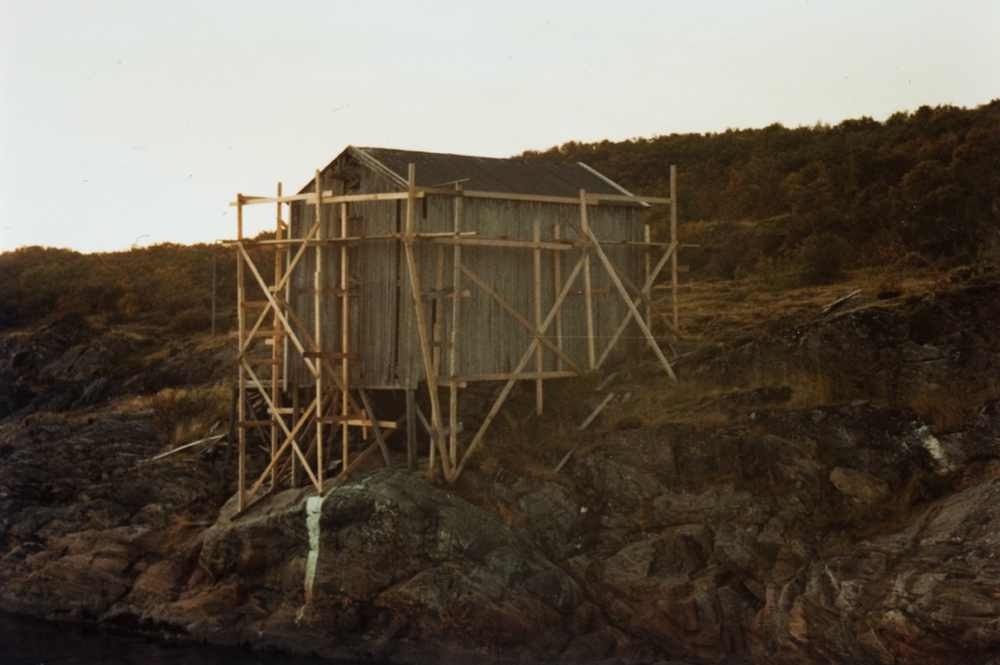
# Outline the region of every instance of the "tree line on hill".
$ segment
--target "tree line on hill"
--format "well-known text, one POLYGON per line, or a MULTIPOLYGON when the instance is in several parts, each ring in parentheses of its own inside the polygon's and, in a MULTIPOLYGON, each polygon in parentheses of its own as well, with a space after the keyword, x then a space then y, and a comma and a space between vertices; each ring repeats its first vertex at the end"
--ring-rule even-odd
MULTIPOLYGON (((780 125, 707 134, 674 134, 618 142, 568 143, 547 150, 523 153, 525 160, 582 160, 635 191, 652 194, 668 193, 668 164, 678 164, 682 240, 702 247, 684 249, 684 261, 702 275, 726 278, 792 268, 812 282, 832 277, 845 265, 887 264, 906 256, 946 265, 1000 257, 1000 99, 972 109, 944 106, 897 113, 880 123, 870 118, 846 120, 837 125, 787 128, 780 125)), ((84 254, 64 249, 26 247, 0 255, 0 327, 20 326, 54 313, 101 315, 113 322, 140 321, 181 331, 209 329, 213 262, 224 328, 234 320, 235 264, 231 250, 217 245, 163 244, 124 252, 84 254)), ((271 260, 257 262, 266 270, 271 260)))
POLYGON ((714 259, 726 273, 742 252, 755 260, 792 260, 823 246, 847 254, 847 261, 858 266, 886 261, 886 257, 914 252, 929 261, 972 262, 986 252, 996 252, 1000 227, 1000 103, 999 99, 972 109, 949 106, 923 106, 913 112, 897 112, 881 123, 865 116, 834 125, 788 128, 776 123, 761 129, 744 129, 705 134, 673 134, 615 142, 568 143, 543 151, 524 152, 525 159, 582 161, 607 174, 631 190, 652 194, 668 193, 668 164, 678 164, 678 198, 681 221, 711 220, 722 224, 712 239, 730 244, 716 249, 714 259), (760 222, 753 225, 735 223, 749 220, 760 222))

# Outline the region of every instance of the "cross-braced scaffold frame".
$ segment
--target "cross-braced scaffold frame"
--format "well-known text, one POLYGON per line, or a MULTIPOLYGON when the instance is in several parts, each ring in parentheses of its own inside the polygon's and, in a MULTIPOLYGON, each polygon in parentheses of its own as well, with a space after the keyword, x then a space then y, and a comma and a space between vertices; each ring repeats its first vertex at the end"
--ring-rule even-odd
MULTIPOLYGON (((340 195, 323 189, 319 170, 312 192, 284 196, 280 182, 275 197, 236 195, 236 212, 238 352, 237 357, 238 500, 241 512, 266 488, 271 492, 285 481, 297 485, 300 470, 319 493, 326 485, 328 425, 339 426, 341 443, 338 483, 378 450, 386 466, 391 463, 386 438, 401 427, 401 422, 378 419, 365 386, 351 384, 350 298, 357 293, 349 278, 349 249, 359 243, 377 241, 400 244, 414 309, 415 326, 430 407, 428 473, 454 483, 468 464, 518 381, 534 381, 537 414, 544 412, 544 382, 600 370, 632 321, 668 376, 676 380, 673 368, 652 332, 652 291, 666 264, 671 264, 672 328, 678 330, 677 169, 670 166, 670 197, 590 193, 582 189, 576 197, 465 190, 460 183, 450 187, 417 187, 415 164, 409 164, 406 191, 340 195), (529 333, 530 341, 512 371, 461 376, 456 352, 463 339, 459 329, 461 293, 481 292, 529 333), (463 227, 463 206, 468 199, 488 199, 578 206, 580 219, 571 225, 576 237, 569 239, 556 224, 551 239, 542 240, 539 220, 534 221, 531 241, 485 237, 463 227), (532 312, 521 312, 462 260, 462 248, 470 246, 525 250, 532 253, 532 312), (650 221, 645 222, 643 241, 600 241, 588 221, 588 208, 602 204, 669 205, 669 241, 653 242, 650 221), (349 206, 359 203, 392 200, 406 202, 402 231, 377 235, 348 235, 349 206), (607 344, 599 351, 594 330, 592 271, 602 267, 627 310, 607 344), (586 330, 586 366, 582 367, 563 351, 562 307, 578 281, 582 281, 586 330), (470 440, 460 440, 460 390, 480 381, 505 382, 470 440), (417 201, 430 196, 450 197, 453 202, 453 227, 451 232, 420 232, 417 227, 417 201), (314 254, 311 321, 304 320, 291 305, 290 277, 311 249, 314 254), (276 207, 274 240, 251 240, 244 236, 244 206, 273 203, 276 207), (250 484, 247 478, 247 430, 269 429, 270 441, 268 464, 250 484), (628 246, 643 253, 643 283, 639 287, 618 270, 604 248, 611 244, 628 246), (331 294, 339 301, 340 342, 338 352, 323 351, 323 313, 331 294), (297 202, 312 204, 316 215, 301 237, 292 237, 281 206, 297 202), (425 292, 414 248, 419 243, 439 246, 433 291, 425 292), (302 388, 289 385, 287 368, 291 355, 298 355, 313 383, 302 408, 302 388), (442 340, 441 315, 427 321, 428 293, 451 304, 449 339, 442 340), (552 253, 554 300, 546 312, 542 305, 542 253, 552 253), (324 252, 339 252, 339 282, 336 289, 324 288, 324 252), (274 249, 274 281, 268 284, 249 250, 274 249), (327 238, 321 217, 325 205, 339 212, 339 234, 327 238), (268 417, 248 415, 250 392, 257 392, 268 417), (352 458, 349 447, 351 429, 359 430, 366 447, 352 458), (449 245, 452 253, 451 288, 446 290, 443 257, 449 245), (558 369, 546 371, 543 354, 549 352, 558 369), (448 409, 443 410, 441 390, 447 388, 448 409), (270 345, 269 354, 255 354, 261 345, 270 345), (248 299, 248 291, 257 291, 263 299, 248 299), (441 377, 441 363, 447 362, 447 376, 441 377)), ((415 467, 412 391, 407 392, 408 465, 415 467)))

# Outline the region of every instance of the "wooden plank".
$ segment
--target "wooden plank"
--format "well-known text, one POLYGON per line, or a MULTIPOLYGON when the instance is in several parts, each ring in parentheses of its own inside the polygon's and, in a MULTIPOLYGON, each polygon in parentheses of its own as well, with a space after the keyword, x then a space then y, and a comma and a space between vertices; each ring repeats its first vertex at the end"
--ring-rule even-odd
MULTIPOLYGON (((557 313, 555 328, 557 352, 557 370, 563 370, 563 360, 562 356, 563 346, 563 324, 562 313, 561 308, 557 313)), ((553 292, 554 294, 562 282, 562 256, 558 253, 553 253, 553 292)), ((561 226, 559 222, 555 222, 552 231, 554 240, 558 242, 561 236, 561 226)))
MULTIPOLYGON (((539 195, 508 192, 473 190, 466 190, 465 194, 467 198, 575 205, 579 201, 573 197, 550 195, 539 195)), ((325 204, 353 203, 381 201, 404 200, 408 198, 407 192, 388 192, 361 194, 338 195, 328 189, 321 194, 325 204)), ((591 194, 588 199, 590 205, 598 205, 603 202, 609 203, 656 204, 666 205, 670 203, 670 198, 640 195, 591 194)), ((277 200, 273 197, 244 195, 242 199, 242 205, 253 205, 279 202, 286 203, 301 201, 314 204, 318 196, 313 192, 284 196, 277 200)), ((414 198, 423 198, 429 195, 442 196, 451 196, 455 194, 451 189, 428 187, 421 187, 414 191, 414 198)), ((238 201, 232 201, 229 206, 235 207, 238 201)))
MULTIPOLYGON (((245 310, 243 306, 245 299, 245 277, 243 259, 243 255, 237 252, 237 304, 238 326, 238 346, 242 349, 245 343, 245 310)), ((240 427, 237 434, 238 450, 237 487, 238 497, 238 508, 241 512, 246 506, 246 431, 240 427)), ((239 361, 237 373, 238 394, 237 403, 237 421, 246 421, 246 379, 243 363, 239 361)), ((242 237, 242 206, 238 206, 237 211, 237 217, 240 221, 239 228, 239 233, 242 237)))
POLYGON ((391 430, 399 427, 397 422, 389 420, 373 420, 367 416, 362 418, 351 416, 331 415, 323 418, 324 424, 329 424, 340 425, 345 423, 353 427, 373 428, 373 424, 377 424, 381 428, 391 430))
MULTIPOLYGON (((465 196, 469 198, 540 203, 550 203, 572 205, 578 204, 578 199, 566 196, 528 194, 508 192, 477 190, 465 190, 465 196)), ((649 204, 669 204, 669 198, 641 195, 607 194, 588 193, 588 202, 592 205, 598 205, 602 202, 612 203, 649 204)), ((454 195, 454 192, 448 189, 423 187, 418 190, 423 195, 447 196, 454 195)))
MULTIPOLYGON (((272 468, 281 458, 287 449, 293 445, 295 438, 304 426, 312 419, 312 415, 316 409, 316 402, 314 398, 309 406, 302 414, 299 420, 293 424, 292 428, 286 431, 285 438, 274 458, 271 459, 268 465, 261 474, 248 493, 252 496, 269 476, 272 468)), ((312 473, 307 463, 303 468, 310 477, 312 477, 312 473)), ((284 426, 284 420, 279 420, 284 426)))
POLYGON ((677 165, 670 165, 670 244, 675 248, 672 257, 672 309, 674 330, 679 330, 678 276, 678 231, 677 226, 678 220, 677 197, 677 165))
MULTIPOLYGON (((405 200, 407 196, 406 192, 387 192, 360 194, 336 194, 331 190, 324 190, 320 196, 323 204, 333 204, 401 200, 405 200)), ((315 204, 318 198, 314 191, 307 193, 283 196, 279 198, 263 196, 243 196, 243 205, 249 205, 273 203, 282 203, 305 202, 309 204, 315 204)), ((417 192, 417 198, 423 198, 424 192, 417 192)), ((229 206, 235 206, 237 202, 231 202, 229 206)))
MULTIPOLYGON (((281 312, 276 297, 271 294, 269 290, 265 290, 265 295, 271 303, 271 306, 275 311, 287 334, 287 338, 294 344, 299 353, 305 353, 305 348, 298 336, 292 328, 285 315, 281 312)), ((239 250, 246 262, 247 266, 262 289, 268 289, 267 284, 253 263, 251 258, 244 247, 240 247, 239 250)), ((315 375, 318 371, 318 367, 307 360, 305 364, 310 371, 315 375)))
POLYGON ((450 479, 452 467, 440 435, 442 425, 438 391, 437 377, 434 370, 421 296, 422 290, 413 250, 412 234, 414 229, 415 205, 415 165, 408 164, 408 190, 411 196, 407 199, 405 221, 406 236, 403 246, 408 272, 420 349, 424 366, 432 413, 432 422, 435 434, 430 438, 440 457, 445 479, 450 479))
POLYGON ((821 313, 826 314, 837 308, 844 303, 856 297, 862 293, 862 289, 855 289, 849 293, 836 299, 822 308, 821 313))
POLYGON ((538 334, 538 328, 534 326, 504 298, 485 282, 480 276, 465 265, 461 265, 460 268, 463 274, 472 281, 523 327, 542 344, 554 351, 565 363, 578 372, 582 371, 575 362, 561 351, 556 344, 544 336, 538 334))
MULTIPOLYGON (((280 369, 281 354, 280 341, 282 337, 281 325, 276 315, 272 319, 271 378, 272 401, 275 405, 275 412, 280 408, 281 396, 281 373, 280 369)), ((272 418, 270 423, 270 455, 272 459, 277 451, 279 434, 279 428, 272 418)), ((281 203, 277 201, 275 215, 275 239, 282 239, 283 231, 281 203)), ((281 259, 281 253, 279 248, 275 248, 274 257, 274 278, 276 283, 281 281, 283 263, 281 259)), ((277 488, 279 480, 276 467, 272 469, 271 480, 272 489, 277 488)), ((283 189, 282 182, 277 182, 276 193, 278 198, 282 197, 283 189)))
POLYGON ((436 237, 425 240, 433 244, 455 245, 530 250, 544 249, 554 251, 571 251, 577 248, 577 244, 570 241, 561 242, 545 241, 533 242, 499 238, 473 237, 436 237))
MULTIPOLYGON (((460 475, 465 466, 482 441, 487 430, 506 400, 517 379, 510 378, 496 399, 466 450, 455 472, 448 480, 453 483, 460 475)), ((581 257, 574 267, 553 304, 541 327, 540 331, 543 335, 548 328, 569 292, 575 279, 580 273, 585 262, 585 257, 581 257)), ((522 357, 511 373, 515 375, 522 371, 534 352, 535 348, 539 342, 536 336, 531 342, 522 357)))
MULTIPOLYGON (((532 273, 533 289, 532 299, 535 331, 539 328, 541 323, 542 292, 541 287, 541 250, 539 246, 540 240, 540 222, 537 216, 533 220, 532 228, 533 240, 536 247, 533 252, 533 269, 532 273)), ((536 401, 536 415, 542 415, 544 406, 544 395, 543 380, 538 378, 535 385, 536 401)), ((544 359, 542 345, 537 345, 535 357, 536 372, 541 374, 544 368, 544 359)))
MULTIPOLYGON (((459 401, 458 386, 453 380, 449 385, 449 455, 452 466, 457 464, 459 401)), ((458 334, 460 319, 460 297, 453 297, 451 301, 451 324, 448 350, 449 356, 449 375, 453 377, 457 370, 457 356, 458 334)), ((464 198, 462 194, 463 184, 455 183, 456 195, 453 201, 453 233, 457 238, 462 232, 464 213, 464 198)), ((452 294, 461 294, 461 272, 462 248, 460 244, 454 244, 453 249, 452 264, 452 294)))
MULTIPOLYGON (((644 293, 647 304, 651 300, 649 296, 653 285, 672 254, 675 248, 671 247, 668 251, 663 254, 655 266, 647 277, 643 288, 634 301, 636 305, 642 300, 644 293)), ((626 329, 631 317, 630 313, 626 313, 598 360, 596 370, 600 368, 609 356, 619 339, 626 329)))
POLYGON ((627 197, 629 201, 634 202, 645 207, 650 207, 649 203, 645 202, 641 198, 637 197, 631 192, 620 185, 597 170, 591 167, 582 161, 578 161, 577 164, 607 184, 619 191, 623 195, 627 197))
MULTIPOLYGON (((301 417, 300 391, 297 385, 292 391, 292 423, 298 423, 301 417)), ((294 488, 298 486, 298 472, 297 463, 294 457, 290 457, 290 470, 289 477, 290 485, 294 488)), ((277 454, 272 456, 273 460, 277 454)))
MULTIPOLYGON (((389 233, 388 234, 366 235, 361 235, 342 237, 326 237, 322 240, 295 238, 254 240, 250 241, 246 240, 242 243, 248 247, 263 247, 296 245, 305 243, 312 247, 317 244, 336 245, 346 244, 350 245, 373 241, 389 241, 402 239, 403 233, 389 233)), ((473 238, 479 234, 475 231, 467 231, 457 236, 450 232, 427 232, 413 234, 414 240, 420 241, 444 238, 473 238)), ((222 241, 221 245, 230 246, 237 243, 222 241)))
MULTIPOLYGON (((647 221, 644 225, 644 240, 647 245, 643 252, 644 282, 648 282, 650 274, 652 270, 652 256, 648 246, 651 242, 651 224, 647 221)), ((652 327, 652 304, 648 294, 643 291, 642 293, 647 296, 645 299, 645 317, 648 326, 652 327)))
POLYGON ((589 426, 598 416, 612 400, 617 395, 612 392, 606 395, 605 397, 580 424, 577 428, 578 431, 585 431, 589 426))
POLYGON ((508 372, 486 373, 471 375, 450 377, 449 380, 457 384, 477 382, 515 380, 545 380, 577 377, 581 375, 574 371, 567 371, 552 370, 548 371, 541 371, 516 373, 508 372))
POLYGON ((676 381, 676 377, 671 366, 656 341, 651 331, 643 319, 625 288, 614 267, 590 229, 585 228, 587 235, 591 238, 594 250, 605 269, 613 284, 617 289, 643 334, 670 378, 676 381))
MULTIPOLYGON (((340 246, 340 288, 342 292, 341 297, 340 325, 341 331, 340 339, 341 355, 341 414, 345 416, 350 412, 348 400, 350 381, 349 364, 350 342, 350 312, 348 256, 348 247, 345 243, 340 246)), ((341 427, 342 469, 346 469, 349 465, 349 424, 345 421, 341 427)), ((340 236, 345 239, 348 234, 348 212, 347 203, 340 203, 340 236)), ((361 395, 364 404, 365 395, 361 395)), ((368 417, 374 418, 373 414, 368 417)))
POLYGON ((433 370, 436 376, 440 376, 441 356, 441 349, 444 345, 443 338, 443 313, 442 300, 440 296, 443 292, 445 247, 438 247, 436 259, 435 278, 435 296, 433 300, 434 314, 432 332, 433 348, 432 352, 433 370))
POLYGON ((224 433, 203 438, 180 446, 142 461, 138 464, 144 464, 160 460, 174 455, 178 453, 204 444, 217 442, 228 435, 224 433))
POLYGON ((553 473, 559 473, 564 467, 576 451, 578 446, 574 446, 562 457, 560 461, 553 469, 553 473))
MULTIPOLYGON (((584 253, 585 260, 583 273, 584 287, 586 331, 586 340, 588 364, 588 368, 592 370, 596 368, 595 338, 593 304, 593 296, 591 274, 591 265, 590 252, 585 248, 584 253)), ((589 233, 589 224, 587 212, 587 195, 585 190, 581 189, 579 194, 580 222, 581 233, 585 236, 589 233)))
MULTIPOLYGON (((285 273, 273 288, 268 286, 254 264, 245 246, 241 245, 237 249, 244 257, 251 271, 267 300, 268 304, 259 314, 254 326, 251 330, 249 339, 245 338, 243 343, 239 348, 239 358, 246 352, 246 348, 267 317, 269 311, 280 309, 280 303, 275 295, 289 283, 289 278, 295 268, 306 252, 307 247, 303 244, 289 264, 285 273)), ((314 224, 307 234, 307 238, 318 232, 318 226, 314 224)), ((278 314, 279 319, 284 319, 283 315, 278 314)), ((282 324, 288 324, 284 320, 282 324)))
MULTIPOLYGON (((359 424, 363 427, 371 426, 374 437, 379 448, 382 454, 383 460, 386 466, 390 466, 391 461, 388 449, 384 438, 381 429, 384 426, 390 429, 395 429, 396 423, 389 421, 381 421, 377 420, 372 406, 366 390, 359 388, 358 391, 363 405, 368 416, 368 423, 363 421, 359 424)), ((347 421, 344 424, 345 429, 351 422, 347 421)), ((346 465, 342 468, 347 468, 346 465)))
MULTIPOLYGON (((314 330, 313 334, 316 350, 322 351, 323 345, 322 297, 321 292, 325 285, 323 279, 323 245, 318 243, 315 248, 314 285, 315 290, 313 311, 314 321, 314 330)), ((313 479, 318 491, 322 491, 324 467, 324 432, 321 410, 315 424, 317 473, 313 479)), ((315 190, 318 194, 315 208, 315 223, 319 228, 317 239, 323 240, 325 233, 322 222, 321 172, 317 169, 315 173, 315 190)), ((323 373, 317 361, 318 371, 314 374, 316 402, 320 405, 324 404, 323 373)), ((305 471, 309 474, 308 462, 303 458, 303 462, 306 466, 305 471)), ((347 462, 346 457, 343 461, 345 467, 347 462)))

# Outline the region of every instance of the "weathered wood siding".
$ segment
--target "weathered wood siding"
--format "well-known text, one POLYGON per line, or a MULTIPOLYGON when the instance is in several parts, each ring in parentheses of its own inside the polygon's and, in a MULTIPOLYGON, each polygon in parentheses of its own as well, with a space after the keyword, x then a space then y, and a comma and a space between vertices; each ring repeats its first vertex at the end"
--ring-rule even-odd
MULTIPOLYGON (((381 240, 352 245, 349 251, 349 268, 352 291, 350 318, 351 382, 374 387, 415 386, 424 376, 408 273, 400 242, 381 240)), ((471 294, 460 302, 457 374, 463 376, 512 371, 531 341, 528 332, 473 282, 463 276, 461 288, 471 294)), ((563 239, 576 239, 580 216, 579 206, 482 199, 465 199, 462 231, 474 231, 481 237, 532 241, 534 220, 538 220, 543 240, 552 239, 556 223, 560 225, 563 239)), ((462 246, 462 262, 529 320, 533 321, 533 251, 524 249, 462 246)), ((597 355, 601 352, 627 310, 596 255, 591 262, 597 355)), ((405 222, 405 201, 349 204, 349 235, 376 235, 401 231, 405 222)), ((587 208, 593 232, 603 241, 643 240, 641 207, 600 205, 587 208)), ((583 370, 588 366, 582 271, 562 306, 563 349, 583 370)), ((334 164, 324 176, 324 188, 355 193, 400 191, 400 184, 355 163, 334 164)), ((423 292, 433 291, 440 270, 444 289, 451 289, 453 246, 418 241, 414 247, 423 292)), ((414 224, 416 232, 447 232, 453 230, 453 197, 432 196, 416 201, 414 224)), ((314 251, 311 247, 291 278, 291 304, 312 334, 314 251)), ((426 324, 431 328, 436 319, 442 320, 439 377, 449 375, 447 344, 450 336, 452 298, 424 298, 426 324)), ((331 292, 323 297, 323 350, 337 353, 340 348, 340 300, 331 292)), ((605 249, 617 268, 635 284, 642 284, 642 248, 610 245, 605 249)), ((553 251, 541 251, 542 317, 546 316, 561 286, 554 283, 553 251)), ((324 248, 324 289, 339 288, 340 250, 336 244, 324 248)), ((314 205, 294 204, 291 219, 291 236, 300 237, 313 224, 314 205)), ((323 216, 325 237, 337 237, 340 232, 339 206, 324 205, 323 216)), ((290 379, 311 383, 297 354, 290 353, 290 379)), ((560 252, 564 281, 581 255, 578 250, 560 252)), ((557 368, 555 354, 544 350, 545 370, 557 368)), ((536 369, 533 358, 524 371, 536 369)), ((554 337, 555 323, 547 331, 554 337)))

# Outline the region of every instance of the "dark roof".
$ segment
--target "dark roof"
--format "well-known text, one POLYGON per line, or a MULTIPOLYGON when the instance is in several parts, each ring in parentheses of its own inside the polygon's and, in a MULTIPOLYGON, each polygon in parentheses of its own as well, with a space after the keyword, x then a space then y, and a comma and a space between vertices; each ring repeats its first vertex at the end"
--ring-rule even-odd
POLYGON ((596 194, 620 194, 625 191, 607 179, 579 163, 550 162, 515 158, 495 158, 368 147, 351 147, 347 149, 363 162, 367 162, 366 157, 378 163, 369 165, 375 167, 381 165, 405 187, 408 164, 415 163, 417 185, 426 187, 450 184, 460 180, 465 189, 511 193, 562 196, 577 196, 581 188, 596 194))

